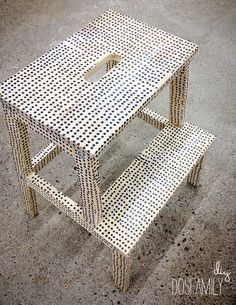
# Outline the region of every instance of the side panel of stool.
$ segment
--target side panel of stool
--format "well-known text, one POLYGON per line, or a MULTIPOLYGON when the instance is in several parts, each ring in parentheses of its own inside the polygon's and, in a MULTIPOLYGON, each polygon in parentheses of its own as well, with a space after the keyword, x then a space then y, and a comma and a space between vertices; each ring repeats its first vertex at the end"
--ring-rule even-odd
POLYGON ((183 123, 185 115, 185 111, 187 99, 188 80, 189 76, 189 69, 190 61, 188 61, 185 65, 179 72, 175 78, 171 81, 170 86, 170 103, 169 120, 170 124, 171 124, 177 127, 181 127, 183 123))
POLYGON ((112 258, 113 278, 116 286, 124 291, 125 291, 128 289, 130 280, 130 256, 125 256, 123 255, 119 252, 115 250, 112 254, 112 258))
POLYGON ((95 227, 101 220, 102 213, 101 200, 100 188, 99 167, 99 163, 97 158, 89 156, 86 153, 80 152, 76 156, 76 165, 78 172, 78 179, 81 193, 80 197, 83 211, 83 217, 91 226, 95 227))
POLYGON ((200 180, 200 173, 202 168, 204 156, 203 155, 192 169, 189 174, 187 178, 187 182, 191 184, 196 187, 199 186, 200 180))
POLYGON ((29 147, 29 141, 27 127, 25 124, 14 118, 9 110, 4 107, 4 112, 8 130, 10 139, 10 143, 12 148, 13 156, 16 168, 21 189, 23 196, 24 204, 24 208, 25 212, 31 216, 36 216, 38 213, 36 199, 34 190, 30 187, 29 187, 25 181, 25 176, 31 172, 32 172, 32 168, 29 147))

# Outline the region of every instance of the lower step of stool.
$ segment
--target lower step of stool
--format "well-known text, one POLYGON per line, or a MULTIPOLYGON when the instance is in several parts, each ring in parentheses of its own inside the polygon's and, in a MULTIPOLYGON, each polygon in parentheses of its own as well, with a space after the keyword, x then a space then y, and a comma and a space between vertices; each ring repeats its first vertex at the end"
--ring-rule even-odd
POLYGON ((128 255, 164 205, 203 155, 214 139, 214 136, 199 128, 187 123, 181 128, 177 128, 167 125, 160 133, 133 162, 106 192, 102 197, 103 209, 102 213, 103 217, 101 223, 93 230, 100 236, 123 254, 128 255))

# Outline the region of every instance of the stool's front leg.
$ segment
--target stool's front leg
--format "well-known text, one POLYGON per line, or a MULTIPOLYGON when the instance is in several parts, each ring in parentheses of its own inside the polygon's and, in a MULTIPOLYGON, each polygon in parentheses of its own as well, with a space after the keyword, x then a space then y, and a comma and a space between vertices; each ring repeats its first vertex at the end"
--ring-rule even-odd
POLYGON ((101 220, 102 215, 101 198, 100 189, 99 166, 98 158, 90 156, 83 152, 78 151, 76 158, 76 165, 78 169, 78 179, 80 187, 81 195, 81 202, 83 210, 83 217, 91 226, 95 227, 101 220))
POLYGON ((113 278, 116 286, 124 291, 126 291, 127 290, 129 286, 130 276, 130 257, 122 254, 116 250, 112 252, 112 258, 113 278))
POLYGON ((171 124, 177 127, 181 127, 185 116, 185 111, 187 99, 188 80, 189 76, 189 68, 190 62, 188 61, 185 65, 178 73, 176 77, 171 81, 170 88, 170 101, 169 120, 170 124, 171 124))
POLYGON ((35 193, 33 189, 29 187, 25 181, 25 176, 31 172, 32 172, 32 168, 29 147, 29 141, 27 127, 24 123, 14 118, 9 110, 4 107, 4 112, 8 130, 15 164, 22 193, 24 202, 24 208, 27 214, 31 216, 36 216, 38 213, 36 200, 35 193))
POLYGON ((204 156, 202 156, 191 170, 189 174, 188 173, 187 182, 189 183, 196 187, 199 186, 200 178, 200 173, 202 168, 203 160, 204 156))

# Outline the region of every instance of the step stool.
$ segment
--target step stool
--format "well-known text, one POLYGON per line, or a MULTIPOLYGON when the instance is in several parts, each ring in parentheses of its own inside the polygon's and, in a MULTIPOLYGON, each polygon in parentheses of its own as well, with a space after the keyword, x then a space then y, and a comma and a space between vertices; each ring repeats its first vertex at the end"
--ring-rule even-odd
POLYGON ((184 122, 190 59, 198 49, 196 45, 117 12, 109 10, 99 17, 5 81, 1 87, 1 97, 20 185, 23 195, 25 212, 34 217, 38 213, 35 195, 36 191, 107 245, 112 251, 113 276, 116 286, 127 291, 130 275, 130 254, 166 202, 186 177, 189 183, 195 186, 199 184, 199 175, 204 154, 214 139, 211 134, 193 125, 184 122), (136 116, 162 130, 156 137, 104 194, 101 194, 99 175, 99 156, 103 150, 136 116), (42 168, 58 155, 63 150, 74 157, 81 191, 80 205, 66 196, 42 178, 38 173, 42 168), (170 100, 168 120, 146 107, 168 83, 170 87, 170 100), (31 159, 29 148, 28 126, 49 140, 50 144, 31 159), (102 66, 106 66, 106 73, 95 80, 94 75, 100 71, 102 66))

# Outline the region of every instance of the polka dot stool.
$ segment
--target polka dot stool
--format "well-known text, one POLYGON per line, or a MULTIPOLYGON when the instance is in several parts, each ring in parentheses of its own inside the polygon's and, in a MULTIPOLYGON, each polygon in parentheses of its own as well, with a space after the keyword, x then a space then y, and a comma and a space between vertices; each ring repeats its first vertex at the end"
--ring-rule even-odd
POLYGON ((22 192, 25 211, 33 217, 38 214, 35 190, 107 245, 112 251, 113 276, 116 285, 123 290, 128 290, 130 274, 130 253, 170 197, 186 177, 189 182, 197 187, 204 154, 215 137, 203 130, 184 121, 190 60, 197 50, 196 45, 117 12, 109 10, 79 31, 68 38, 4 82, 1 87, 1 99, 3 106, 15 163, 22 192), (103 150, 136 116, 162 130, 156 137, 104 194, 101 195, 99 173, 99 156, 103 150), (72 200, 42 178, 38 172, 63 150, 74 157, 81 192, 80 205, 72 200), (150 103, 166 85, 170 86, 169 118, 166 119, 146 107, 150 103), (29 148, 28 126, 50 141, 49 145, 31 159, 29 148), (93 78, 103 66, 107 69, 101 77, 93 78))

